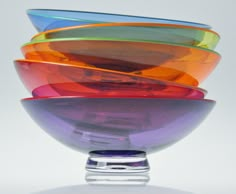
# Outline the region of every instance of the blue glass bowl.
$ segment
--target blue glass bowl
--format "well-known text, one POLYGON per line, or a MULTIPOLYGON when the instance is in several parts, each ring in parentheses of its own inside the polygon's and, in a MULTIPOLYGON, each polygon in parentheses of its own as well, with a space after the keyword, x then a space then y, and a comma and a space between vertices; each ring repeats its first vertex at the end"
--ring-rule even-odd
POLYGON ((167 24, 172 24, 190 26, 204 28, 210 29, 211 27, 205 24, 195 23, 193 22, 174 20, 158 18, 154 18, 137 16, 124 15, 104 13, 90 12, 79 11, 63 10, 38 9, 29 9, 27 13, 33 24, 38 31, 44 31, 52 29, 65 27, 72 26, 83 25, 88 24, 114 22, 147 22, 167 24))

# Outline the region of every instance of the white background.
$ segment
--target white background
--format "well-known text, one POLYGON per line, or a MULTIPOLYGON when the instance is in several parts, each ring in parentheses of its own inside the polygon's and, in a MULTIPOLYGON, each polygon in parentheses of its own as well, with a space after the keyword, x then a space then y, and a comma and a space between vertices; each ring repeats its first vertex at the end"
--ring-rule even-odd
POLYGON ((236 79, 235 48, 236 40, 235 36, 236 26, 236 0, 230 0, 161 0, 127 0, 123 1, 107 0, 88 0, 84 1, 76 0, 63 0, 43 1, 5 0, 1 2, 0 21, 1 25, 0 30, 1 39, 0 46, 1 65, 0 76, 0 114, 1 124, 0 147, 0 193, 6 194, 11 193, 17 194, 26 193, 33 193, 41 191, 45 194, 54 193, 63 193, 67 194, 78 193, 112 193, 118 193, 117 188, 93 189, 80 185, 85 184, 84 177, 85 173, 84 167, 87 156, 71 150, 57 142, 42 131, 30 118, 24 111, 20 104, 19 99, 31 96, 22 85, 14 69, 12 61, 17 58, 22 58, 20 50, 21 45, 28 41, 36 32, 25 14, 25 10, 31 8, 39 8, 68 9, 116 13, 186 20, 209 24, 222 36, 217 50, 223 57, 217 68, 201 86, 209 91, 208 98, 217 100, 217 106, 201 126, 189 136, 172 147, 149 156, 152 169, 150 175, 151 179, 150 184, 156 186, 153 191, 151 186, 144 189, 124 190, 119 193, 138 193, 183 194, 185 193, 171 190, 172 189, 182 190, 197 194, 231 194, 236 193, 236 166, 236 133, 235 128, 236 112, 235 99, 236 95, 235 88, 236 79), (165 187, 170 188, 164 191, 159 187, 165 187), (53 192, 47 191, 54 188, 53 192), (70 187, 77 184, 77 187, 70 187))

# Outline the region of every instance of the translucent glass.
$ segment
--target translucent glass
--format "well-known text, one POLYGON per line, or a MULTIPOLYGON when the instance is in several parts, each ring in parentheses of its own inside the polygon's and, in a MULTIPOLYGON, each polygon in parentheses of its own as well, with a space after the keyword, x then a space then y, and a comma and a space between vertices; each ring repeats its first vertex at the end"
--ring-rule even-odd
POLYGON ((79 151, 87 153, 91 151, 104 150, 137 150, 149 153, 155 152, 169 146, 183 138, 201 123, 211 110, 216 102, 207 100, 164 98, 139 98, 135 97, 131 98, 91 98, 69 97, 61 98, 32 98, 22 100, 23 105, 32 118, 49 134, 57 140, 70 147, 79 151))
POLYGON ((129 73, 119 73, 115 71, 105 70, 101 70, 96 68, 80 66, 75 66, 64 64, 35 61, 25 60, 15 61, 15 66, 20 77, 24 84, 33 95, 34 96, 104 96, 109 97, 116 96, 120 96, 124 97, 129 96, 139 96, 146 97, 148 96, 169 97, 204 98, 205 91, 202 89, 178 84, 171 82, 164 81, 146 78, 141 76, 128 74, 129 73))
POLYGON ((96 151, 92 151, 89 153, 89 157, 86 165, 86 169, 87 171, 98 172, 105 172, 114 173, 122 171, 124 173, 136 172, 135 174, 138 172, 146 172, 150 169, 148 161, 146 157, 146 153, 142 151, 132 150, 100 150, 96 151))
POLYGON ((158 18, 151 18, 147 17, 135 16, 124 15, 104 13, 90 12, 77 11, 65 10, 58 10, 36 9, 30 9, 27 13, 32 22, 38 31, 43 31, 58 28, 70 26, 75 26, 80 25, 97 23, 116 22, 149 22, 156 23, 173 24, 191 26, 203 28, 210 28, 210 26, 203 24, 185 21, 174 20, 158 18))
POLYGON ((68 38, 84 38, 89 37, 101 39, 104 38, 116 39, 135 40, 148 41, 153 42, 158 41, 181 44, 200 47, 211 49, 214 49, 219 40, 219 35, 212 31, 206 29, 175 25, 168 24, 142 23, 110 23, 106 24, 99 24, 79 26, 62 28, 46 31, 38 34, 31 40, 33 41, 49 39, 68 38))
MULTIPOLYGON (((113 187, 108 187, 111 190, 107 192, 104 190, 102 190, 104 194, 106 193, 107 194, 112 192, 113 190, 113 194, 114 194, 114 187, 118 188, 119 185, 123 190, 124 192, 121 193, 125 194, 127 187, 127 185, 130 189, 132 186, 137 189, 134 190, 136 194, 140 191, 140 188, 149 188, 147 187, 139 187, 141 186, 145 186, 150 180, 150 178, 149 173, 121 173, 123 174, 117 173, 101 173, 87 172, 86 175, 85 179, 88 184, 94 186, 99 186, 99 188, 105 185, 105 189, 108 185, 113 185, 111 186, 113 187), (138 188, 136 187, 139 186, 138 188)), ((145 194, 148 192, 141 192, 141 194, 145 194)), ((159 192, 158 190, 155 194, 159 192)), ((119 189, 120 193, 122 192, 119 189)), ((164 194, 168 194, 166 193, 161 193, 164 194)), ((150 193, 148 194, 152 194, 154 193, 150 193)), ((173 194, 177 194, 179 193, 175 193, 173 194)), ((183 193, 181 194, 185 194, 187 193, 183 193)), ((167 193, 170 194, 172 193, 167 193)))
POLYGON ((175 44, 156 43, 128 41, 95 40, 89 39, 84 40, 72 39, 66 39, 60 40, 54 39, 49 41, 41 41, 31 44, 27 44, 22 47, 22 52, 27 59, 63 63, 97 68, 129 73, 144 76, 149 78, 173 81, 177 83, 185 84, 193 86, 198 86, 213 70, 219 61, 221 56, 218 53, 205 49, 187 46, 182 46, 175 44))

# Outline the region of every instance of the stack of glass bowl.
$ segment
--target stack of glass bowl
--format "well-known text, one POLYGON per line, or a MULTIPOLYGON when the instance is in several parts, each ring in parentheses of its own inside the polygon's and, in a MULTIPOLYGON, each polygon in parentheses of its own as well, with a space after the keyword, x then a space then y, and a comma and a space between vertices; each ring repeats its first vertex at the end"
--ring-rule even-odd
POLYGON ((204 99, 207 91, 197 86, 210 74, 220 60, 220 56, 214 49, 219 40, 219 35, 207 25, 189 22, 163 19, 89 12, 35 9, 28 12, 29 17, 39 33, 33 37, 29 43, 25 44, 22 48, 25 59, 14 61, 17 71, 24 84, 31 93, 33 97, 22 100, 23 105, 32 118, 48 133, 56 139, 68 146, 84 153, 90 153, 86 167, 88 171, 105 172, 144 172, 150 170, 145 154, 155 152, 175 143, 190 133, 204 119, 214 106, 215 101, 204 99))

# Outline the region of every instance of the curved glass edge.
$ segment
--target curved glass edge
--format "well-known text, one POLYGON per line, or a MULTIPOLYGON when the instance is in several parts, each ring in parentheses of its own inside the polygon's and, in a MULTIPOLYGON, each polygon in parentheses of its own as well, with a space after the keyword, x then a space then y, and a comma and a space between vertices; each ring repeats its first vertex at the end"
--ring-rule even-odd
POLYGON ((206 51, 207 52, 215 53, 216 55, 221 56, 218 52, 213 50, 202 47, 193 46, 180 44, 174 43, 165 42, 159 41, 152 42, 143 40, 136 40, 118 39, 118 38, 114 40, 113 38, 100 38, 88 37, 84 37, 82 38, 65 38, 53 39, 37 40, 29 42, 26 43, 21 46, 21 48, 25 46, 30 45, 41 43, 50 42, 68 41, 84 41, 82 40, 91 41, 112 41, 117 42, 115 41, 126 42, 141 42, 153 44, 157 44, 170 45, 182 47, 189 48, 197 49, 206 51))
POLYGON ((49 18, 51 17, 61 19, 68 19, 75 20, 80 18, 81 20, 81 15, 87 19, 83 20, 92 21, 93 21, 95 16, 98 21, 98 18, 100 16, 104 22, 105 21, 110 18, 110 20, 116 22, 121 20, 128 20, 135 21, 139 21, 141 20, 145 22, 149 22, 168 23, 184 24, 189 26, 193 26, 210 29, 212 27, 211 26, 204 24, 193 22, 177 20, 168 19, 139 16, 128 15, 116 14, 105 13, 93 12, 82 11, 64 10, 43 9, 30 9, 26 11, 28 15, 35 15, 43 17, 47 17, 49 18), (80 15, 79 17, 77 16, 80 15))
POLYGON ((19 101, 23 102, 26 101, 43 100, 48 100, 65 99, 82 99, 80 100, 87 99, 105 99, 103 100, 110 99, 117 99, 121 100, 130 99, 146 99, 163 100, 171 100, 188 101, 200 101, 209 103, 216 104, 216 101, 211 99, 201 99, 193 98, 195 99, 187 98, 180 98, 170 97, 166 98, 152 97, 133 97, 135 96, 129 97, 120 98, 119 96, 113 97, 103 97, 105 96, 97 97, 88 97, 82 96, 84 97, 78 96, 59 96, 57 97, 29 97, 23 98, 19 101))
POLYGON ((204 29, 188 27, 184 26, 168 25, 151 24, 149 25, 141 23, 109 23, 99 25, 99 24, 69 27, 55 29, 42 32, 34 36, 31 40, 32 42, 42 40, 54 39, 73 38, 88 38, 90 37, 99 39, 103 39, 108 38, 116 40, 117 39, 122 40, 122 39, 131 41, 134 40, 138 41, 157 42, 165 42, 192 46, 201 47, 208 49, 214 49, 219 41, 220 37, 216 32, 204 29))
POLYGON ((100 28, 117 27, 129 27, 148 28, 157 28, 176 29, 181 30, 185 29, 188 30, 192 30, 199 31, 208 32, 215 35, 220 38, 220 34, 217 32, 211 29, 195 27, 195 26, 178 25, 174 24, 156 23, 148 22, 150 23, 140 22, 111 22, 109 23, 97 23, 89 24, 74 26, 67 26, 59 28, 47 30, 46 31, 40 32, 33 37, 31 38, 33 39, 38 36, 42 34, 45 34, 59 32, 73 30, 96 28, 100 28))

